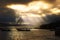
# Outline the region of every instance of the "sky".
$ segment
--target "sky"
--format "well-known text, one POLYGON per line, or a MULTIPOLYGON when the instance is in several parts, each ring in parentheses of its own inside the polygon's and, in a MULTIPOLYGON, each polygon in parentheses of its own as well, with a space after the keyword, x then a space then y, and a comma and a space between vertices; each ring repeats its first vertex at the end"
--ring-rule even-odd
MULTIPOLYGON (((7 4, 14 4, 14 3, 17 3, 17 4, 20 3, 20 4, 26 4, 32 1, 36 1, 36 0, 0 0, 0 8, 5 6, 5 5, 7 5, 7 4), (3 4, 3 5, 2 5, 3 4)), ((39 1, 44 1, 49 3, 56 4, 60 3, 60 0, 39 0, 39 1)), ((38 0, 37 1, 38 1, 38 0)))
MULTIPOLYGON (((32 1, 37 1, 35 0, 0 0, 0 6, 1 4, 0 9, 1 11, 1 6, 3 8, 4 6, 8 4, 12 4, 17 3, 18 5, 18 3, 22 4, 26 4, 32 1), (2 6, 2 4, 3 4, 3 5, 2 6)), ((52 0, 54 1, 50 0, 42 0, 40 1, 45 1, 49 3, 53 3, 51 4, 56 3, 56 1, 60 2, 58 1, 60 0, 52 0)), ((5 9, 3 9, 3 10, 4 10, 5 9)), ((0 11, 0 13, 1 13, 1 12, 0 11)), ((0 16, 1 16, 1 15, 0 14, 0 16)), ((11 17, 11 16, 10 15, 10 17, 11 17)), ((13 18, 12 17, 12 19, 13 19, 13 18)), ((4 21, 4 20, 3 19, 3 21, 4 21)))
MULTIPOLYGON (((36 0, 0 0, 0 4, 1 6, 0 7, 4 7, 5 5, 7 5, 7 4, 12 4, 12 3, 20 3, 20 4, 26 4, 32 1, 36 1, 36 0), (3 5, 2 5, 3 4, 3 5)), ((56 3, 56 1, 57 1, 57 3, 60 2, 60 0, 39 0, 39 1, 45 1, 49 3, 54 3, 55 2, 56 3)), ((38 1, 38 0, 37 0, 38 1)))
MULTIPOLYGON (((0 5, 4 4, 2 5, 6 4, 13 3, 21 3, 25 4, 32 1, 37 1, 35 0, 0 0, 0 5)), ((43 1, 50 2, 55 2, 55 0, 45 0, 43 1)))

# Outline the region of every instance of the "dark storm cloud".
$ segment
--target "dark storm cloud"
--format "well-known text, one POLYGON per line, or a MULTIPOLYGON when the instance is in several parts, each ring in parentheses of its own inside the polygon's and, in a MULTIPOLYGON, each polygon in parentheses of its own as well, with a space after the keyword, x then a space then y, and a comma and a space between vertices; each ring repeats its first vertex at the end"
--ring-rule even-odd
MULTIPOLYGON (((2 7, 8 4, 16 4, 14 3, 18 4, 18 3, 22 4, 26 4, 32 1, 37 1, 39 0, 1 0, 0 1, 0 8, 2 6, 2 7), (3 4, 4 5, 2 5, 2 4, 3 4)), ((43 0, 44 1, 49 2, 47 3, 52 3, 56 1, 57 0, 43 0)), ((38 1, 41 1, 43 1, 41 0, 38 1)))
POLYGON ((1 12, 0 10, 0 23, 7 22, 5 23, 10 22, 15 22, 15 18, 14 11, 10 9, 4 8, 0 8, 1 12))
POLYGON ((26 3, 33 1, 31 0, 0 0, 0 7, 3 7, 8 4, 13 4, 17 3, 18 5, 18 3, 23 4, 28 4, 26 3), (3 5, 2 6, 2 4, 3 4, 3 5))
MULTIPOLYGON (((32 1, 36 1, 36 0, 0 0, 0 3, 27 3, 32 1)), ((43 1, 46 1, 46 2, 55 2, 56 0, 43 0, 43 1)), ((42 1, 42 0, 39 0, 39 1, 42 1)), ((37 0, 38 1, 38 0, 37 0)))
POLYGON ((27 3, 33 0, 0 0, 0 3, 27 3))

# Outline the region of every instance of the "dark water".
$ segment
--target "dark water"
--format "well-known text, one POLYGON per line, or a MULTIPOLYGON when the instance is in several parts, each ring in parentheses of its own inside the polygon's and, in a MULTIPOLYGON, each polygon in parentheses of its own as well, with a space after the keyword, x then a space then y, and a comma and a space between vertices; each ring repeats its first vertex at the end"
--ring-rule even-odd
POLYGON ((18 31, 14 28, 12 29, 10 30, 12 31, 0 31, 0 40, 55 40, 55 32, 53 31, 42 29, 32 29, 29 31, 18 31))

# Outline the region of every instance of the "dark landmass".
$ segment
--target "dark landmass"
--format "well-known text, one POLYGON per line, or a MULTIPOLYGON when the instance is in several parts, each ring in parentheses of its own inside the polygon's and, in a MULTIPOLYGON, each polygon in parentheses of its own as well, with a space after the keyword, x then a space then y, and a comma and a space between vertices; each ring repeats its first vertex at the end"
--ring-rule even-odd
POLYGON ((39 28, 43 29, 47 29, 53 31, 55 31, 55 36, 59 36, 60 38, 60 21, 57 21, 49 24, 43 25, 39 28))

